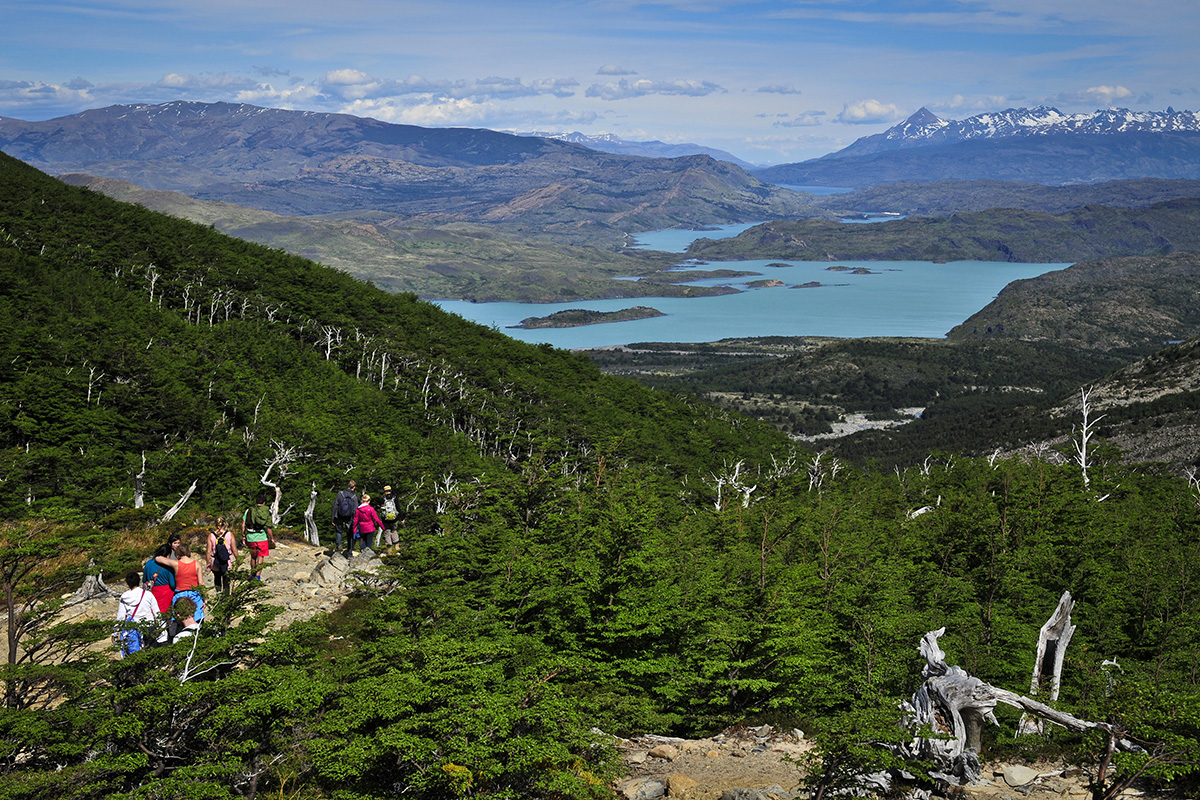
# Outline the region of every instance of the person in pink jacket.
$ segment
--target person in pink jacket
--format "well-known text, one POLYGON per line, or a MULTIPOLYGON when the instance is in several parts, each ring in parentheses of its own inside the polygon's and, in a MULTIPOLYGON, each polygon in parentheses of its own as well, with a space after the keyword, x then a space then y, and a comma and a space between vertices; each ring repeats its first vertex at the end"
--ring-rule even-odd
POLYGON ((363 493, 361 504, 357 508, 353 524, 353 534, 349 549, 353 553, 356 541, 360 552, 369 547, 369 542, 373 540, 375 532, 383 527, 383 523, 375 509, 370 504, 370 495, 363 493))

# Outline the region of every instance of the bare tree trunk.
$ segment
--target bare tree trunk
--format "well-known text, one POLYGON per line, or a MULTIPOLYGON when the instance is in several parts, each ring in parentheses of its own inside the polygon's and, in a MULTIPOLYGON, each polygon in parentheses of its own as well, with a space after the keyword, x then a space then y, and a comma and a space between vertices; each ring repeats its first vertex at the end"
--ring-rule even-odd
POLYGON ((163 515, 162 522, 168 522, 174 517, 192 495, 197 487, 197 481, 193 481, 188 490, 184 493, 176 504, 163 515))
POLYGON ((318 494, 314 481, 310 493, 310 500, 304 514, 305 526, 308 542, 315 546, 319 546, 319 536, 317 527, 314 516, 316 501, 318 494))
MULTIPOLYGON (((1062 667, 1066 649, 1076 629, 1070 618, 1074 603, 1068 590, 1064 592, 1055 611, 1042 627, 1039 636, 1036 659, 1031 682, 1030 695, 1034 697, 1045 695, 1048 701, 1053 702, 1058 698, 1062 667)), ((1039 734, 1045 732, 1042 718, 1027 713, 1022 716, 1017 729, 1018 734, 1039 734)))
POLYGON ((134 479, 134 508, 137 509, 144 507, 144 479, 146 468, 146 460, 145 453, 143 450, 142 455, 142 462, 141 471, 135 474, 134 479))

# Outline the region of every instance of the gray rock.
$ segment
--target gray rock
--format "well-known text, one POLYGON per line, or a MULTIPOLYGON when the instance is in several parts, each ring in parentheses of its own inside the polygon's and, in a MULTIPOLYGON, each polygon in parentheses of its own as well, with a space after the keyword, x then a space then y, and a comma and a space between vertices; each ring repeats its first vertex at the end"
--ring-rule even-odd
POLYGON ((1011 787, 1022 786, 1031 782, 1036 779, 1039 775, 1038 771, 1023 765, 1006 765, 1002 768, 1002 772, 1005 782, 1011 787))
POLYGON ((622 789, 623 796, 629 800, 650 800, 664 796, 666 791, 666 785, 664 781, 653 778, 641 778, 628 781, 622 789))
POLYGON ((721 796, 721 800, 792 800, 801 796, 801 793, 794 793, 784 789, 778 785, 772 785, 761 789, 740 788, 725 791, 721 796))

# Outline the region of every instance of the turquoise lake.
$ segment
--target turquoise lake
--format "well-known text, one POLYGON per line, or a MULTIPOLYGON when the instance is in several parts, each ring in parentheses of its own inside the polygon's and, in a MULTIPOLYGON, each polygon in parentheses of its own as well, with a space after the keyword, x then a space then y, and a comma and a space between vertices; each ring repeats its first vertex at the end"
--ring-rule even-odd
MULTIPOLYGON (((1062 269, 1070 265, 964 261, 951 263, 874 261, 798 262, 755 260, 680 267, 686 269, 725 269, 755 272, 745 277, 698 280, 695 285, 727 285, 744 290, 737 294, 697 298, 665 298, 657 297, 544 304, 434 301, 439 307, 528 343, 546 343, 563 348, 589 348, 643 342, 706 342, 729 338, 772 336, 824 336, 848 338, 879 336, 939 338, 991 301, 1010 282, 1062 269), (650 306, 666 314, 658 318, 557 329, 524 330, 511 328, 526 318, 568 309, 614 311, 638 305, 650 306), (750 289, 746 283, 764 280, 781 281, 783 286, 750 289), (791 288, 818 282, 818 287, 791 288), (851 274, 858 269, 870 274, 851 274)), ((637 236, 637 247, 680 253, 697 237, 717 238, 735 235, 750 225, 736 225, 712 231, 660 231, 637 236)))

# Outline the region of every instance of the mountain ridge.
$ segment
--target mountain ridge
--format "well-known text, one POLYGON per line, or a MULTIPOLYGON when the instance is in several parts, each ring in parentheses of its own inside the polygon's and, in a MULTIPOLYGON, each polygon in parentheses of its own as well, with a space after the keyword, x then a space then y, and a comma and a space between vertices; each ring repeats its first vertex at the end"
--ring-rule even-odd
POLYGON ((1170 108, 1162 112, 1137 112, 1127 109, 1102 109, 1090 114, 1065 114, 1053 107, 1040 106, 1033 108, 1010 108, 1002 111, 982 113, 962 120, 948 120, 939 117, 923 107, 902 122, 881 133, 861 138, 845 148, 822 157, 828 159, 870 154, 883 151, 983 139, 998 139, 1066 134, 1104 134, 1127 133, 1200 132, 1200 112, 1176 111, 1170 108))
POLYGON ((758 167, 723 150, 692 143, 683 143, 671 144, 656 140, 646 141, 634 141, 623 139, 613 134, 588 135, 578 131, 566 132, 538 132, 515 132, 519 135, 535 137, 568 142, 604 152, 619 154, 671 158, 697 154, 708 155, 720 161, 726 161, 748 170, 758 167))
POLYGON ((999 179, 1058 185, 1138 178, 1200 179, 1200 112, 1135 112, 1119 108, 1088 115, 1067 115, 1047 106, 983 114, 960 121, 945 121, 924 108, 885 132, 861 138, 844 149, 816 159, 754 170, 754 175, 777 184, 861 187, 906 181, 965 180, 999 179))
POLYGON ((147 189, 179 191, 199 199, 228 202, 289 215, 385 211, 407 219, 486 222, 529 231, 550 232, 580 242, 601 240, 613 249, 621 248, 625 233, 664 228, 753 221, 798 213, 810 202, 805 197, 757 179, 739 167, 701 154, 669 159, 603 153, 574 144, 471 128, 423 128, 346 115, 261 108, 244 104, 176 102, 156 105, 114 106, 39 122, 0 118, 0 149, 50 174, 81 173, 130 181, 147 189))

